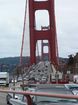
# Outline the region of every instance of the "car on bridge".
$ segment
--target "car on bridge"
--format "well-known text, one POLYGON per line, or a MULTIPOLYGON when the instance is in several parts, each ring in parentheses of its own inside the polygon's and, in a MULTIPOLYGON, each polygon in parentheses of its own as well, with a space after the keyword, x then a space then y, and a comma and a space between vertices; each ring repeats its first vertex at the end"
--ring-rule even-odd
POLYGON ((73 92, 74 95, 78 95, 78 84, 70 83, 72 84, 64 84, 67 89, 73 92))
MULTIPOLYGON (((32 84, 27 84, 29 85, 24 85, 23 87, 23 85, 12 87, 11 86, 10 90, 20 91, 24 91, 22 90, 26 91, 28 91, 26 90, 33 92, 31 91, 35 91, 35 89, 36 85, 32 84)), ((11 98, 18 100, 20 103, 22 99, 24 102, 25 99, 23 95, 18 94, 8 93, 6 96, 6 100, 7 104, 11 104, 10 101, 11 98)))
MULTIPOLYGON (((11 98, 20 99, 21 95, 19 94, 7 93, 6 98, 6 100, 7 104, 11 104, 10 101, 11 98)), ((10 90, 21 91, 22 89, 22 87, 11 87, 10 90)))
POLYGON ((72 91, 74 95, 78 95, 78 84, 70 83, 72 84, 65 84, 65 86, 67 89, 72 91))
POLYGON ((74 90, 78 90, 78 84, 70 83, 72 84, 65 84, 65 86, 67 89, 74 90))
MULTIPOLYGON (((33 105, 78 105, 78 100, 74 99, 60 98, 54 97, 56 98, 52 97, 40 96, 34 96, 33 95, 32 100, 33 105)), ((43 92, 45 93, 56 94, 54 95, 59 94, 66 95, 70 95, 70 96, 74 94, 69 90, 64 87, 66 86, 55 85, 53 86, 49 84, 50 85, 44 84, 45 85, 41 84, 40 86, 38 85, 35 91, 36 92, 42 93, 43 92)), ((25 96, 24 100, 20 100, 14 99, 13 98, 9 101, 13 104, 11 105, 26 105, 27 104, 27 100, 25 96)))

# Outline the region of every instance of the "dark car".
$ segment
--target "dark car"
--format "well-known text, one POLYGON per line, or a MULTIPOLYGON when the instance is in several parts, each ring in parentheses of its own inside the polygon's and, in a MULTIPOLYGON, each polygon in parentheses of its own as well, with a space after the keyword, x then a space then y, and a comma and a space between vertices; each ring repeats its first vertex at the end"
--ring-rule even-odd
POLYGON ((77 84, 71 83, 73 84, 65 84, 65 86, 67 89, 74 90, 78 90, 78 84, 77 84))
MULTIPOLYGON (((74 99, 60 98, 58 98, 54 97, 56 98, 52 97, 40 96, 34 96, 33 101, 34 104, 37 105, 78 105, 78 100, 74 99)), ((63 85, 53 85, 55 86, 51 85, 44 85, 46 84, 43 85, 38 87, 36 91, 37 92, 46 92, 52 94, 56 94, 69 95, 73 95, 73 94, 70 90, 66 89, 63 85)))

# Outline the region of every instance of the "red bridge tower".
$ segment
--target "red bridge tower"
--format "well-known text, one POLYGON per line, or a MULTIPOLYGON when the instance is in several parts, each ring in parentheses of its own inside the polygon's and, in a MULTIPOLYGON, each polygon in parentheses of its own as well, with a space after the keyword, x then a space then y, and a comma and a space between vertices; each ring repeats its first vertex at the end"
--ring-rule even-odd
MULTIPOLYGON (((40 1, 34 0, 29 0, 29 21, 30 35, 30 58, 31 64, 36 63, 36 44, 38 40, 48 40, 49 44, 49 57, 51 58, 49 58, 52 64, 56 64, 57 66, 58 62, 58 57, 57 44, 56 29, 55 20, 54 5, 54 0, 46 0, 42 1, 44 0, 40 1), (47 10, 49 15, 49 29, 47 30, 36 30, 35 25, 36 24, 35 21, 35 12, 38 10, 47 10)), ((45 20, 45 17, 44 18, 45 20)), ((43 22, 43 19, 42 20, 43 22)))

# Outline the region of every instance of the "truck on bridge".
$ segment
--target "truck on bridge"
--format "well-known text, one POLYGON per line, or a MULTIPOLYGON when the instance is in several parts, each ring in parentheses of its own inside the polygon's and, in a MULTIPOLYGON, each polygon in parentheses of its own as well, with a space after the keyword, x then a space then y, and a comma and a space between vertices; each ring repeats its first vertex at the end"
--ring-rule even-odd
POLYGON ((8 86, 9 84, 9 73, 7 72, 0 72, 0 85, 8 86))

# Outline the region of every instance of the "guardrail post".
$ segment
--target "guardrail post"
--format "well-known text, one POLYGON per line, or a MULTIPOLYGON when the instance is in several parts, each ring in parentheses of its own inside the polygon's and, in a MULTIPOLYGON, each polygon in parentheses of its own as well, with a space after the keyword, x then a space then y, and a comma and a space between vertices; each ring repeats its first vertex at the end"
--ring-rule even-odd
POLYGON ((30 95, 25 95, 25 96, 27 99, 27 105, 32 105, 32 99, 30 95))

